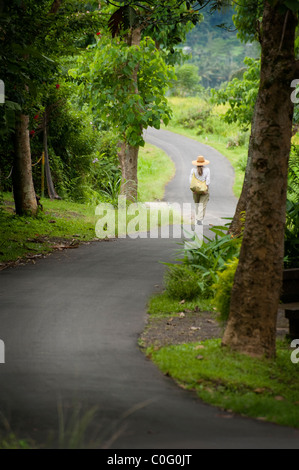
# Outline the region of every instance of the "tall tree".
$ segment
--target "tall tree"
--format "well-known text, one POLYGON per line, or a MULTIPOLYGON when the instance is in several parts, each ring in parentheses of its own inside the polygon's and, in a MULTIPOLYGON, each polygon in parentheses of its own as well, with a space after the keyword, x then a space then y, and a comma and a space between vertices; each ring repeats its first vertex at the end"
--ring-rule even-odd
MULTIPOLYGON (((43 82, 49 82, 54 81, 58 71, 57 57, 61 54, 66 54, 70 49, 74 51, 74 40, 79 38, 100 24, 95 13, 87 11, 87 7, 74 0, 42 0, 38 2, 34 0, 12 0, 8 2, 0 0, 0 44, 1 54, 0 73, 1 79, 5 81, 6 101, 0 111, 7 119, 3 122, 10 121, 7 129, 14 143, 13 172, 13 189, 17 215, 27 214, 36 215, 37 207, 31 168, 30 133, 29 127, 30 115, 36 104, 40 102, 39 95, 41 91, 43 82)), ((95 4, 98 9, 98 2, 91 0, 88 5, 95 4)))
POLYGON ((259 91, 255 107, 254 120, 251 136, 251 149, 250 174, 247 191, 246 219, 239 263, 232 291, 229 319, 222 341, 223 345, 251 355, 274 357, 275 353, 276 321, 282 278, 288 163, 292 130, 293 104, 290 98, 290 84, 299 72, 299 66, 294 53, 295 31, 298 21, 297 15, 299 6, 297 1, 269 0, 262 3, 263 15, 259 30, 259 37, 261 45, 261 70, 259 91))
MULTIPOLYGON (((149 37, 155 42, 157 50, 165 50, 165 58, 174 62, 176 57, 174 46, 183 41, 187 32, 201 19, 200 9, 205 2, 201 1, 192 6, 191 2, 170 0, 158 1, 147 0, 143 1, 133 0, 114 2, 107 1, 108 5, 118 6, 111 16, 109 22, 109 27, 113 37, 122 37, 128 47, 136 50, 140 47, 142 38, 149 37)), ((120 142, 118 154, 124 183, 122 190, 132 199, 137 199, 137 163, 139 146, 144 144, 142 136, 143 129, 149 125, 160 126, 160 119, 163 112, 162 107, 158 104, 163 102, 161 95, 161 90, 156 89, 160 102, 156 101, 156 117, 150 117, 150 102, 146 102, 148 106, 144 108, 138 98, 142 95, 139 89, 140 63, 135 63, 131 71, 131 77, 126 74, 117 75, 121 85, 122 76, 125 82, 130 78, 131 84, 128 94, 135 97, 135 103, 131 102, 131 111, 132 121, 124 132, 120 136, 120 142), (134 126, 134 131, 130 132, 134 126), (144 119, 145 114, 148 118, 144 119)), ((163 114, 168 119, 166 107, 163 114)), ((125 68, 130 67, 129 60, 125 68)), ((133 52, 128 52, 132 59, 133 52)), ((153 75, 158 76, 153 69, 153 75)), ((128 86, 124 83, 124 87, 128 86)), ((152 114, 154 110, 152 106, 152 114)))

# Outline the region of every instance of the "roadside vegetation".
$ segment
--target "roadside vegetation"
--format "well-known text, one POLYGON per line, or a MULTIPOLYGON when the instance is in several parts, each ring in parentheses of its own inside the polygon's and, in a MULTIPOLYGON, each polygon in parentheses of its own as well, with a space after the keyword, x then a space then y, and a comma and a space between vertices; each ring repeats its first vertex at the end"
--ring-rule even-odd
MULTIPOLYGON (((74 1, 53 3, 49 16, 49 1, 19 3, 14 0, 4 6, 5 14, 1 20, 3 57, 1 77, 6 86, 4 105, 1 109, 0 180, 0 269, 14 262, 32 261, 54 250, 70 249, 95 239, 96 207, 101 202, 117 207, 119 193, 128 184, 131 201, 154 201, 162 199, 165 185, 173 176, 174 166, 163 153, 148 146, 139 155, 138 180, 136 170, 139 147, 143 145, 142 130, 150 125, 158 129, 169 122, 172 107, 173 117, 167 129, 186 135, 215 148, 229 159, 235 170, 234 194, 240 196, 247 161, 249 134, 260 74, 260 60, 249 57, 241 64, 245 55, 259 56, 256 27, 264 12, 265 30, 280 45, 267 50, 267 33, 261 44, 269 67, 264 71, 268 94, 276 84, 283 91, 281 95, 274 92, 272 105, 257 110, 277 151, 275 155, 267 155, 267 145, 261 148, 264 160, 269 159, 276 171, 266 171, 268 185, 276 188, 279 165, 286 170, 287 138, 280 138, 299 122, 297 106, 292 123, 290 108, 288 72, 296 65, 289 52, 294 47, 298 57, 298 41, 293 20, 293 32, 281 39, 281 21, 276 1, 247 10, 246 1, 235 5, 234 23, 238 31, 238 37, 222 28, 213 28, 219 22, 215 12, 222 2, 207 2, 205 16, 210 19, 198 27, 202 21, 201 10, 192 10, 189 2, 150 2, 150 6, 126 2, 121 8, 92 1, 87 6, 74 1), (44 197, 44 174, 40 163, 43 151, 47 165, 46 178, 50 199, 44 197), (276 134, 270 133, 266 123, 275 122, 275 108, 283 118, 276 122, 276 134), (189 64, 182 64, 184 53, 194 53, 189 64), (36 193, 40 195, 43 210, 37 210, 36 193), (141 37, 141 25, 147 29, 148 38, 141 37), (164 99, 169 85, 169 100, 164 99), (187 39, 193 25, 198 25, 187 39), (279 63, 287 63, 288 67, 279 67, 279 63)), ((148 348, 147 353, 165 373, 171 376, 186 388, 195 389, 201 398, 225 409, 291 426, 298 426, 298 382, 294 378, 298 366, 290 361, 289 344, 278 341, 276 359, 257 359, 220 349, 220 338, 205 341, 148 348)), ((150 300, 149 313, 155 319, 179 317, 191 312, 199 316, 204 309, 213 311, 221 325, 225 325, 229 315, 231 295, 243 234, 236 237, 227 233, 227 227, 212 227, 213 237, 183 247, 180 258, 166 268, 163 292, 150 300)), ((285 248, 284 268, 298 267, 299 203, 298 166, 299 148, 298 134, 293 137, 289 168, 286 230, 280 229, 273 247, 285 248)), ((265 262, 273 275, 277 249, 270 251, 267 236, 262 247, 265 252, 264 262, 257 262, 249 283, 243 278, 234 286, 237 297, 236 319, 241 310, 248 322, 245 344, 250 343, 255 326, 250 311, 237 302, 251 298, 260 322, 264 322, 263 296, 258 297, 256 286, 263 277, 265 262)), ((277 209, 262 216, 255 200, 248 207, 253 232, 243 238, 251 239, 267 225, 280 223, 285 204, 260 185, 255 188, 255 194, 277 209)), ((299 12, 296 2, 284 1, 279 6, 286 11, 286 19, 299 12)), ((275 352, 267 336, 259 338, 260 353, 266 351, 274 358, 275 352)), ((268 298, 276 296, 279 277, 273 276, 267 289, 268 298)), ((286 193, 287 177, 278 181, 280 194, 286 193)), ((236 327, 234 333, 239 340, 238 349, 242 350, 241 330, 236 327)), ((265 87, 260 87, 261 98, 257 103, 265 102, 265 87)), ((259 142, 262 126, 256 126, 255 139, 259 142)), ((21 440, 15 444, 11 441, 2 441, 4 446, 23 445, 21 440)), ((232 10, 226 10, 226 19, 232 20, 232 10)), ((253 258, 257 245, 256 240, 251 245, 253 258)), ((243 259, 243 273, 248 266, 243 259)))
POLYGON ((161 348, 149 347, 146 351, 147 356, 160 368, 163 373, 170 376, 182 387, 187 390, 194 390, 201 399, 208 403, 228 411, 255 418, 260 420, 273 422, 277 424, 299 428, 299 388, 298 365, 291 362, 290 358, 291 353, 288 342, 278 341, 277 346, 277 356, 274 360, 250 358, 248 356, 225 350, 220 347, 221 339, 212 339, 204 341, 193 343, 166 346, 161 348))
MULTIPOLYGON (((37 217, 15 216, 13 198, 11 193, 2 193, 0 204, 0 223, 1 227, 0 240, 0 269, 17 261, 22 262, 28 260, 32 262, 54 250, 59 250, 75 248, 81 243, 96 240, 95 226, 99 217, 95 215, 96 205, 102 202, 117 205, 120 188, 116 178, 110 178, 104 187, 97 192, 93 191, 93 196, 82 203, 72 201, 72 198, 63 200, 51 200, 45 197, 40 200, 43 210, 39 210, 37 217)), ((174 164, 164 152, 147 144, 140 152, 138 171, 139 185, 139 202, 158 201, 163 198, 165 185, 172 177, 174 173, 174 164), (155 180, 155 186, 151 182, 155 180)), ((118 232, 116 227, 116 237, 118 232)))
MULTIPOLYGON (((229 221, 224 221, 224 227, 213 227, 214 237, 210 238, 204 237, 203 243, 197 240, 190 246, 183 244, 180 255, 173 263, 168 263, 165 273, 163 291, 149 299, 148 309, 149 319, 143 336, 151 338, 152 345, 140 338, 140 346, 148 357, 157 365, 164 374, 171 377, 184 389, 195 391, 202 400, 227 411, 286 426, 299 427, 299 399, 297 375, 298 362, 290 360, 293 350, 287 337, 278 336, 276 348, 276 359, 254 358, 221 348, 221 335, 228 319, 230 308, 230 299, 243 236, 235 237, 227 233, 229 221), (189 314, 190 318, 186 328, 196 331, 206 339, 190 343, 190 335, 180 325, 189 314), (215 331, 205 331, 205 321, 199 322, 200 318, 206 318, 207 313, 209 322, 219 324, 218 337, 214 337, 215 331), (178 328, 183 331, 173 341, 169 332, 178 328), (198 320, 192 323, 192 316, 198 320), (160 340, 164 334, 165 342, 160 340)), ((249 137, 249 129, 244 127, 244 123, 248 117, 245 112, 243 125, 230 115, 231 107, 226 103, 216 103, 205 92, 193 97, 169 96, 173 112, 173 118, 167 129, 197 140, 218 150, 229 159, 235 171, 234 193, 238 198, 242 187, 247 160, 249 137)), ((299 153, 298 134, 294 134, 290 159, 288 184, 287 219, 285 234, 285 250, 284 267, 289 268, 298 267, 299 194, 298 187, 298 157, 299 153)), ((221 92, 223 101, 226 93, 221 92)))
POLYGON ((242 237, 235 238, 226 233, 227 227, 212 227, 215 235, 213 239, 205 237, 204 242, 196 247, 184 247, 175 263, 167 263, 164 279, 163 291, 151 297, 148 304, 148 322, 145 330, 140 338, 139 344, 143 351, 159 368, 164 374, 173 378, 181 388, 195 391, 200 399, 223 410, 286 426, 299 427, 299 386, 297 370, 298 366, 298 351, 291 347, 291 341, 280 335, 277 340, 277 353, 275 359, 255 358, 234 352, 227 348, 221 348, 221 334, 228 318, 230 298, 242 237), (190 333, 196 333, 206 339, 195 341, 190 340, 190 333), (214 337, 215 329, 210 330, 210 324, 218 323, 218 337, 214 337), (176 335, 174 341, 171 335, 176 330, 176 335))

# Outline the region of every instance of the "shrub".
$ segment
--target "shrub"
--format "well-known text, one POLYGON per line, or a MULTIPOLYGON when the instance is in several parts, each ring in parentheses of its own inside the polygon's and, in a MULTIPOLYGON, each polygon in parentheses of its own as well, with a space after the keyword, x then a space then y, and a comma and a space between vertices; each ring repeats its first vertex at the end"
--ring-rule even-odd
POLYGON ((284 255, 285 253, 284 264, 285 268, 299 268, 299 205, 288 199, 286 207, 287 208, 286 217, 285 235, 284 246, 284 255))
POLYGON ((218 273, 225 269, 228 262, 237 257, 238 257, 241 243, 241 237, 235 238, 227 233, 227 227, 223 226, 215 226, 211 229, 215 234, 215 238, 211 238, 205 237, 206 241, 197 246, 184 244, 183 253, 183 259, 178 259, 179 264, 165 263, 168 267, 164 280, 167 294, 172 298, 187 299, 192 299, 199 295, 203 298, 209 298, 213 296, 214 292, 213 286, 218 280, 218 273))
POLYGON ((227 142, 227 148, 232 147, 236 147, 243 146, 247 143, 248 139, 248 133, 244 132, 239 132, 241 133, 236 133, 238 134, 234 136, 229 138, 227 142))
POLYGON ((184 299, 189 300, 196 298, 201 292, 201 288, 199 284, 199 273, 186 266, 178 264, 174 264, 172 265, 168 265, 168 269, 165 274, 164 279, 165 286, 167 295, 172 298, 180 300, 184 299))
POLYGON ((218 319, 223 322, 227 321, 229 313, 230 307, 231 292, 238 263, 238 258, 234 258, 227 263, 225 269, 217 272, 218 281, 212 286, 216 293, 213 302, 217 310, 220 314, 218 319))
POLYGON ((238 167, 241 171, 245 172, 247 164, 248 156, 247 152, 246 154, 243 154, 239 159, 237 165, 238 167))
POLYGON ((299 203, 299 145, 292 145, 292 147, 289 161, 288 182, 288 199, 295 203, 299 203))
POLYGON ((225 268, 226 263, 236 257, 238 257, 241 244, 241 238, 234 238, 231 234, 227 234, 227 227, 219 226, 215 226, 209 230, 215 232, 215 238, 212 239, 205 236, 206 241, 199 247, 195 248, 184 248, 184 264, 197 272, 200 280, 199 284, 206 297, 213 296, 213 291, 212 286, 218 279, 217 273, 225 268))
POLYGON ((192 129, 200 127, 201 128, 205 128, 205 124, 210 114, 211 110, 210 108, 206 109, 203 108, 205 107, 200 107, 202 108, 188 110, 188 112, 180 117, 176 120, 177 125, 181 126, 185 128, 192 129))

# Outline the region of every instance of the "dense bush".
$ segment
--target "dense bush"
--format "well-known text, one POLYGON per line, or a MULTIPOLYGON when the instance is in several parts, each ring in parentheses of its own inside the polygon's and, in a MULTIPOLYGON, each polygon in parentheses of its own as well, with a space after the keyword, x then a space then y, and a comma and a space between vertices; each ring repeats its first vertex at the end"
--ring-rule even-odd
MULTIPOLYGON (((54 185, 57 192, 62 198, 77 202, 87 203, 91 201, 97 203, 101 198, 100 191, 105 188, 111 178, 116 174, 120 174, 117 155, 116 140, 113 134, 108 131, 99 131, 92 121, 91 115, 84 108, 80 110, 72 100, 72 85, 65 84, 60 92, 59 101, 56 96, 49 95, 46 106, 49 111, 48 144, 49 161, 54 185)), ((43 134, 41 126, 40 112, 36 114, 37 119, 32 119, 32 126, 36 132, 31 140, 32 160, 37 162, 43 150, 43 134)), ((39 193, 41 173, 40 165, 33 166, 33 174, 36 191, 39 193)))
POLYGON ((299 204, 294 202, 290 200, 287 200, 286 226, 285 229, 284 253, 285 257, 284 260, 284 264, 285 268, 299 268, 299 204))
POLYGON ((185 244, 183 251, 183 259, 179 260, 181 264, 168 264, 168 270, 165 281, 166 290, 170 297, 181 298, 184 292, 187 296, 190 290, 188 299, 199 295, 203 298, 210 298, 214 296, 214 290, 213 286, 218 280, 218 273, 226 268, 226 263, 239 256, 241 242, 241 238, 235 238, 227 233, 227 227, 219 226, 214 226, 211 230, 215 235, 214 239, 205 237, 206 241, 199 243, 199 246, 195 247, 191 244, 185 244))
POLYGON ((299 145, 292 145, 290 157, 289 161, 288 182, 288 199, 295 203, 299 203, 299 145))
POLYGON ((211 111, 210 107, 207 109, 203 108, 199 108, 197 109, 192 109, 189 111, 184 115, 180 117, 176 120, 176 124, 185 128, 193 129, 196 128, 202 129, 204 128, 211 111))
POLYGON ((191 300, 195 298, 201 294, 201 288, 199 284, 200 277, 198 272, 194 270, 187 266, 172 264, 174 265, 169 265, 164 277, 164 280, 166 292, 169 296, 169 297, 180 300, 191 300))
POLYGON ((238 258, 234 258, 226 264, 224 270, 216 272, 218 279, 212 287, 213 287, 215 294, 213 301, 213 303, 220 315, 219 316, 220 321, 224 322, 227 321, 229 315, 230 305, 231 292, 238 263, 238 258))

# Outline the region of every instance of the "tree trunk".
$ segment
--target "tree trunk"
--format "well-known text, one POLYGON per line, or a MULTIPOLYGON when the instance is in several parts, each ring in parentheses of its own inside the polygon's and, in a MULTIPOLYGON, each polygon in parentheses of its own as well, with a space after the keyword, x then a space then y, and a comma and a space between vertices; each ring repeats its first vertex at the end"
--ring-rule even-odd
MULTIPOLYGON (((124 140, 120 144, 120 149, 118 153, 122 174, 122 180, 121 193, 127 197, 127 199, 135 202, 137 201, 138 187, 137 168, 139 147, 133 146, 124 140)), ((133 29, 128 39, 129 46, 139 46, 141 39, 141 27, 133 29)), ((132 75, 132 93, 138 94, 138 72, 139 66, 136 66, 132 75)), ((139 113, 138 105, 135 105, 134 112, 139 113)), ((140 128, 140 136, 142 133, 142 128, 140 128)))
POLYGON ((248 152, 248 156, 244 179, 242 190, 240 197, 238 201, 234 216, 229 228, 229 232, 235 236, 240 236, 244 227, 244 220, 247 206, 248 196, 248 190, 250 182, 250 176, 252 159, 253 145, 253 138, 255 131, 255 112, 256 106, 255 106, 251 124, 251 133, 249 143, 248 152))
POLYGON ((138 153, 139 149, 138 147, 134 147, 124 142, 120 143, 120 149, 118 155, 121 167, 122 179, 121 194, 126 195, 127 199, 136 202, 137 200, 137 194, 138 184, 137 173, 138 153))
POLYGON ((28 125, 29 125, 29 116, 21 114, 17 117, 14 138, 14 158, 12 178, 13 178, 13 189, 16 214, 21 215, 36 215, 38 207, 33 183, 32 172, 32 165, 31 156, 30 141, 28 125))
POLYGON ((49 162, 48 145, 47 123, 47 113, 46 109, 44 114, 43 121, 43 145, 45 160, 45 169, 47 185, 49 198, 52 199, 61 199, 56 192, 54 186, 52 178, 50 166, 49 162))
POLYGON ((297 19, 289 9, 285 15, 279 10, 279 6, 271 7, 269 3, 265 2, 262 24, 262 36, 261 41, 262 51, 260 87, 256 105, 255 128, 252 137, 252 158, 244 234, 239 261, 231 296, 230 314, 221 344, 249 355, 275 357, 276 319, 282 281, 285 217, 288 163, 292 128, 293 105, 290 98, 290 84, 294 76, 294 42, 297 19))

